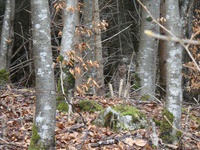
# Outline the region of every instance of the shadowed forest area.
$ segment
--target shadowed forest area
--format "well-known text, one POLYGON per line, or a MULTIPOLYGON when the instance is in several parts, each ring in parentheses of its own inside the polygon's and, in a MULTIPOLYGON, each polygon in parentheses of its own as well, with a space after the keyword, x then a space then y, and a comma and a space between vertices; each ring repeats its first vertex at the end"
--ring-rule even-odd
POLYGON ((200 16, 200 5, 199 0, 85 0, 0 0, 0 126, 0 149, 5 150, 114 150, 193 150, 200 149, 200 16))

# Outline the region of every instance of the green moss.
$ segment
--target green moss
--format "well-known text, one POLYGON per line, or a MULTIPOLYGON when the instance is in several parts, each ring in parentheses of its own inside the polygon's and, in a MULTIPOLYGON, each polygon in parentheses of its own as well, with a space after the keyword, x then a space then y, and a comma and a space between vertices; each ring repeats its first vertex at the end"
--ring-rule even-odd
POLYGON ((143 118, 145 118, 145 114, 141 112, 137 109, 134 107, 127 105, 118 105, 112 108, 118 112, 120 112, 120 114, 124 116, 128 115, 132 116, 133 122, 137 122, 141 120, 143 118))
POLYGON ((37 128, 35 125, 33 125, 32 130, 32 135, 30 144, 28 150, 45 150, 45 147, 43 146, 41 145, 43 144, 39 143, 40 136, 39 136, 37 128))
POLYGON ((146 94, 147 95, 143 95, 141 98, 142 101, 146 101, 150 99, 150 95, 146 94))
MULTIPOLYGON (((176 138, 176 136, 172 135, 173 128, 172 127, 164 117, 163 118, 163 119, 161 123, 160 130, 161 134, 160 135, 161 139, 166 143, 173 143, 173 142, 176 138)), ((166 109, 164 110, 162 115, 167 117, 170 122, 172 123, 174 119, 174 118, 173 114, 168 111, 166 109)))
POLYGON ((96 111, 102 111, 103 107, 100 105, 95 101, 87 100, 81 100, 79 103, 79 107, 82 111, 86 111, 92 113, 94 113, 96 111))
POLYGON ((161 121, 157 119, 153 118, 153 122, 155 122, 156 126, 161 126, 161 121))
POLYGON ((136 73, 135 72, 132 76, 134 84, 133 82, 133 89, 135 90, 140 88, 141 87, 140 84, 141 80, 138 74, 136 73))
POLYGON ((114 116, 112 112, 109 112, 105 117, 104 127, 109 127, 115 131, 117 131, 117 117, 115 114, 114 116))
POLYGON ((157 150, 158 149, 157 146, 153 145, 152 144, 152 149, 156 149, 157 150))
POLYGON ((67 103, 64 101, 63 101, 59 103, 57 107, 58 110, 64 112, 68 112, 69 107, 67 103))
POLYGON ((8 82, 9 80, 9 74, 5 69, 1 69, 3 70, 0 70, 0 84, 4 84, 8 82))
POLYGON ((150 17, 146 17, 146 21, 151 22, 153 19, 150 17))

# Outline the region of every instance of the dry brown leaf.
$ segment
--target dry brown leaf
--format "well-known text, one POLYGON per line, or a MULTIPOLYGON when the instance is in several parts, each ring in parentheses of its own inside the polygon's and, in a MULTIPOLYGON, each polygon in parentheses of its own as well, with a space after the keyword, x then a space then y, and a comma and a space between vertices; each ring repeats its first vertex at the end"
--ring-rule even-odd
POLYGON ((147 143, 148 142, 142 139, 137 139, 139 140, 135 140, 135 145, 142 147, 144 147, 147 143))
POLYGON ((135 140, 134 140, 131 138, 126 138, 124 142, 130 145, 130 146, 134 146, 132 145, 135 144, 135 140))

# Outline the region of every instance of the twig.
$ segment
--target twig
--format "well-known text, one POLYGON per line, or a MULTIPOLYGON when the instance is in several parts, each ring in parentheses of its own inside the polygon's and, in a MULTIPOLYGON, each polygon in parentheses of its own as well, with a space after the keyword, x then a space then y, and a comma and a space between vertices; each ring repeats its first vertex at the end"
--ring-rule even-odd
POLYGON ((118 35, 132 26, 132 24, 131 24, 119 32, 108 38, 102 41, 102 43, 107 41, 113 38, 118 35))
POLYGON ((185 132, 189 131, 188 130, 188 122, 189 114, 191 107, 190 105, 188 108, 188 109, 185 121, 185 132))
POLYGON ((157 34, 153 32, 150 30, 145 30, 144 33, 149 36, 151 37, 158 38, 158 39, 170 41, 181 42, 185 44, 187 43, 188 44, 196 45, 200 45, 200 41, 196 40, 188 39, 180 39, 173 37, 163 35, 157 34))

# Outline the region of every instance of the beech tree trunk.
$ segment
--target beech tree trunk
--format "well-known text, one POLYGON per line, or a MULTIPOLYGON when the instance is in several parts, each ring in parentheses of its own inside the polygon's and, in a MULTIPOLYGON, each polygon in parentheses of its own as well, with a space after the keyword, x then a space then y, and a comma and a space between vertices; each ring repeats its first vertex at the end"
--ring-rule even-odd
POLYGON ((51 44, 50 17, 48 0, 31 0, 32 19, 32 23, 33 33, 32 32, 33 40, 33 49, 35 58, 34 62, 35 66, 36 80, 36 107, 34 123, 33 128, 33 133, 29 149, 54 149, 55 143, 55 135, 54 137, 55 125, 56 105, 55 90, 54 77, 51 44), (34 135, 38 135, 39 137, 38 139, 34 139, 37 137, 34 135))
POLYGON ((6 0, 6 5, 4 17, 2 31, 1 37, 0 54, 0 70, 4 69, 8 71, 9 71, 10 64, 12 52, 12 49, 14 41, 14 32, 13 27, 14 23, 15 9, 15 0, 6 0))
MULTIPOLYGON (((151 18, 143 8, 142 12, 141 31, 141 39, 139 44, 138 67, 138 75, 140 79, 140 84, 141 88, 140 92, 141 96, 147 95, 149 94, 155 96, 155 92, 156 86, 155 84, 156 80, 156 68, 157 70, 156 64, 157 58, 158 44, 158 40, 154 38, 150 37, 145 34, 144 35, 144 30, 151 30, 156 33, 159 33, 159 26, 154 23, 151 18)), ((152 15, 155 19, 159 18, 160 14, 160 0, 144 0, 143 3, 151 13, 152 15)))
MULTIPOLYGON (((181 127, 180 126, 181 117, 182 97, 182 46, 178 43, 171 41, 166 41, 167 56, 167 60, 166 64, 167 68, 167 76, 166 97, 167 102, 166 106, 166 109, 174 115, 173 125, 177 128, 181 127)), ((168 1, 165 1, 166 13, 166 28, 170 30, 174 35, 180 38, 181 36, 181 32, 182 26, 180 18, 179 7, 179 1, 170 0, 166 0, 168 1)), ((173 130, 172 134, 174 134, 175 136, 176 130, 173 130)))
POLYGON ((104 68, 103 63, 102 51, 101 34, 101 30, 97 31, 98 26, 99 22, 100 24, 99 8, 99 0, 94 0, 93 3, 94 3, 93 6, 93 12, 94 16, 93 17, 93 23, 94 21, 93 27, 94 31, 96 31, 94 34, 94 47, 96 59, 99 64, 99 67, 97 69, 97 73, 96 80, 100 88, 98 89, 97 90, 97 94, 102 95, 104 94, 104 79, 103 66, 104 68))

